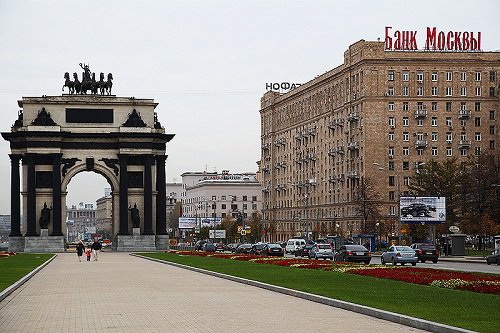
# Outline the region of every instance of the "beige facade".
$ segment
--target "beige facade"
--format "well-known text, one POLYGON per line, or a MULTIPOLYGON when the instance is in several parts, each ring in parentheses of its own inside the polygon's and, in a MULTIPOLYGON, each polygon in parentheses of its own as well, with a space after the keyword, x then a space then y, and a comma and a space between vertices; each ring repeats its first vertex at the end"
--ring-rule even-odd
POLYGON ((397 222, 398 182, 403 195, 407 192, 410 178, 421 164, 432 159, 439 161, 454 157, 464 161, 469 157, 484 152, 499 152, 499 98, 500 52, 423 52, 384 51, 384 42, 369 42, 362 40, 350 46, 344 54, 343 64, 285 94, 269 91, 261 98, 261 140, 262 146, 259 175, 263 193, 263 217, 268 229, 275 229, 275 240, 285 240, 291 236, 318 229, 323 221, 329 233, 351 236, 361 232, 362 222, 357 205, 353 201, 357 189, 364 178, 372 181, 383 202, 381 220, 397 222))
POLYGON ((98 230, 103 230, 107 232, 111 235, 112 233, 113 209, 111 192, 110 194, 96 200, 96 226, 98 230))

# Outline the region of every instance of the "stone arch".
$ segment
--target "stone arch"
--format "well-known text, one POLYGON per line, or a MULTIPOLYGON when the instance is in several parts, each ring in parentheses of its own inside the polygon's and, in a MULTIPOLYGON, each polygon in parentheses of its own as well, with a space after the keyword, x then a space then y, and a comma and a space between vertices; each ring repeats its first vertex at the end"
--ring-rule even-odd
POLYGON ((119 191, 119 180, 117 176, 110 170, 107 167, 100 164, 96 163, 93 170, 87 170, 86 165, 82 164, 76 166, 70 169, 66 175, 62 178, 61 187, 61 191, 67 192, 67 187, 73 177, 82 172, 90 171, 99 174, 105 178, 111 186, 112 191, 119 191))

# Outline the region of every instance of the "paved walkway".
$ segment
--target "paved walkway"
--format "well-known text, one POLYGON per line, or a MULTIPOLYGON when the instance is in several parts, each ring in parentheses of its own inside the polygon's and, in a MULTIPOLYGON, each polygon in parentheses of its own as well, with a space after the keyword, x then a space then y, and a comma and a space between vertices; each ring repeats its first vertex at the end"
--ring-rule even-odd
POLYGON ((194 332, 198 333, 217 332, 364 332, 424 332, 419 330, 367 316, 242 284, 130 256, 124 253, 102 252, 98 262, 78 262, 76 254, 59 254, 52 262, 16 291, 0 303, 0 332, 194 332))

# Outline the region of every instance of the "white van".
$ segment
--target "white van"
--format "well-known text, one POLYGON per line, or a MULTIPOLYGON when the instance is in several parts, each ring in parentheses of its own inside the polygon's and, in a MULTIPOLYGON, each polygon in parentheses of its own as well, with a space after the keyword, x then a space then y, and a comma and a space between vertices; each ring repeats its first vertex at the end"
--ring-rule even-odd
POLYGON ((285 248, 285 253, 289 253, 293 254, 299 247, 304 246, 306 245, 306 241, 303 239, 293 238, 288 240, 286 245, 285 248))

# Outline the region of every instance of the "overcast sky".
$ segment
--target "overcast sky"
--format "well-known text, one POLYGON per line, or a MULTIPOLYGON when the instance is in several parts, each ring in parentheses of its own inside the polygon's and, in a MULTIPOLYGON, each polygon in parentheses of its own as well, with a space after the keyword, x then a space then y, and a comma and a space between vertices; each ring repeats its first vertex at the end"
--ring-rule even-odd
MULTIPOLYGON (((482 31, 482 48, 489 51, 500 49, 500 1, 238 1, 40 1, 0 0, 0 88, 1 132, 8 132, 17 117, 17 101, 24 96, 60 95, 64 72, 81 72, 79 62, 89 63, 93 72, 113 72, 113 94, 153 99, 160 104, 156 109, 160 121, 168 133, 177 134, 167 146, 167 181, 181 181, 180 174, 187 171, 206 171, 255 172, 260 155, 260 98, 265 91, 266 82, 291 82, 304 83, 342 63, 344 51, 357 40, 383 40, 385 25, 401 30, 416 30, 419 38, 424 38, 427 25, 442 31, 482 31)), ((80 173, 70 182, 67 205, 93 201, 104 194, 104 187, 109 187, 103 177, 90 173, 80 173)), ((1 140, 0 146, 0 202, 0 214, 10 214, 10 166, 8 142, 1 140)))

